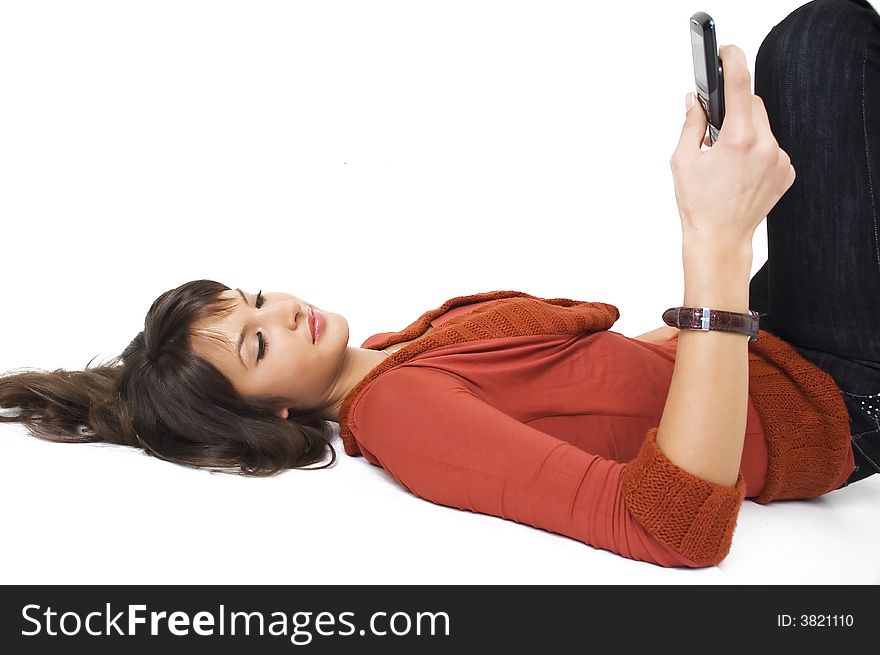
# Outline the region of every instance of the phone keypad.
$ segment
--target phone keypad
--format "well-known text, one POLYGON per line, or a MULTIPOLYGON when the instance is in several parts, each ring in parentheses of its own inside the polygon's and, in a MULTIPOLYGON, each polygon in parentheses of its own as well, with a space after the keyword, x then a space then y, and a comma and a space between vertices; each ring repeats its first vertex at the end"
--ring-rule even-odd
POLYGON ((708 104, 704 98, 698 92, 697 96, 702 107, 708 118, 709 114, 709 109, 708 104))
POLYGON ((712 118, 707 101, 697 92, 697 97, 705 113, 709 123, 708 128, 710 143, 714 144, 717 139, 720 131, 712 125, 712 118))

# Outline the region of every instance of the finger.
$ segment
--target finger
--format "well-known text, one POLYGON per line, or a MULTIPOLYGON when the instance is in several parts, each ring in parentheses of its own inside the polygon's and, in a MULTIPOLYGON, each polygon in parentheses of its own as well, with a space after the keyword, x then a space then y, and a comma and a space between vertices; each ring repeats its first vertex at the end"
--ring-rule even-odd
POLYGON ((703 145, 707 146, 708 147, 712 147, 712 144, 711 139, 708 134, 704 137, 703 141, 703 145))
POLYGON ((735 139, 742 139, 748 137, 752 129, 752 107, 751 78, 744 52, 739 48, 733 45, 722 45, 719 50, 719 55, 722 61, 725 105, 725 113, 723 121, 722 130, 735 139))
POLYGON ((696 101, 695 93, 691 92, 693 99, 693 103, 687 111, 686 115, 686 119, 682 129, 679 141, 673 156, 677 158, 685 158, 689 159, 698 156, 701 151, 700 146, 706 133, 708 123, 706 115, 700 103, 696 101))
POLYGON ((763 100, 760 96, 754 95, 752 99, 753 125, 757 136, 770 139, 778 145, 778 142, 773 134, 768 115, 763 100))

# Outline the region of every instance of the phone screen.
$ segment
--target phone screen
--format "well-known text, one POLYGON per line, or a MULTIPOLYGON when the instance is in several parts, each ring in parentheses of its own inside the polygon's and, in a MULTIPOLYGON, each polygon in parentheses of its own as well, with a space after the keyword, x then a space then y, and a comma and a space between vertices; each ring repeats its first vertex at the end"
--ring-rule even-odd
POLYGON ((706 59, 704 49, 702 36, 692 29, 691 34, 692 41, 694 66, 696 82, 698 87, 707 94, 709 93, 708 84, 708 73, 706 67, 706 59))

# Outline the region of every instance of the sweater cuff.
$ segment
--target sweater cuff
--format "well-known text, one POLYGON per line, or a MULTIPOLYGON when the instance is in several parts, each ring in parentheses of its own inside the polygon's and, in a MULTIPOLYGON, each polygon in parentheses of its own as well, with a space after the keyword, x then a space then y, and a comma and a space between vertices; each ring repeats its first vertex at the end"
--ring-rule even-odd
POLYGON ((628 509, 638 523, 662 544, 700 566, 711 566, 720 563, 729 552, 738 514, 746 492, 745 482, 740 472, 733 488, 707 481, 686 471, 667 458, 656 442, 657 426, 649 431, 637 457, 625 466, 622 476, 622 493, 628 509))

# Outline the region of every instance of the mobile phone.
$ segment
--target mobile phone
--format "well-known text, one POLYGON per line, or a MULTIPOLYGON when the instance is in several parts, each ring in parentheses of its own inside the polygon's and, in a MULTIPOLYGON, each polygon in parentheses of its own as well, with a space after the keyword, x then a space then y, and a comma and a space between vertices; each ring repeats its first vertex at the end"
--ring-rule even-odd
POLYGON ((690 19, 690 29, 697 97, 707 116, 710 141, 713 145, 717 138, 725 115, 722 63, 718 55, 714 20, 706 12, 695 12, 690 19))

